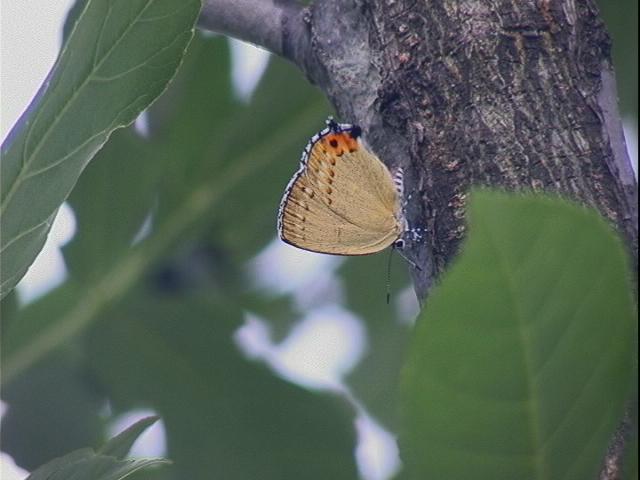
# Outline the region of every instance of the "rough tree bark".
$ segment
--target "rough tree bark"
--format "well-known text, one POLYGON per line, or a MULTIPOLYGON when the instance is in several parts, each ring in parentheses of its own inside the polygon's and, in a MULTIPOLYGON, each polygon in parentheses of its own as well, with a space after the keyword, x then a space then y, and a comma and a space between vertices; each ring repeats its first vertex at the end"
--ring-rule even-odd
MULTIPOLYGON (((626 241, 637 277, 637 186, 626 151, 618 109, 609 39, 593 0, 524 0, 516 2, 497 0, 337 0, 312 2, 307 8, 293 2, 248 0, 206 0, 199 26, 255 43, 296 63, 332 102, 340 120, 361 125, 370 148, 389 166, 404 166, 409 226, 424 230, 423 239, 409 243, 406 254, 422 268, 411 271, 417 295, 423 301, 430 286, 453 257, 464 234, 465 195, 471 185, 488 185, 559 193, 596 207, 617 229, 626 241)), ((614 439, 610 455, 603 468, 602 478, 615 478, 627 426, 623 425, 614 439)))

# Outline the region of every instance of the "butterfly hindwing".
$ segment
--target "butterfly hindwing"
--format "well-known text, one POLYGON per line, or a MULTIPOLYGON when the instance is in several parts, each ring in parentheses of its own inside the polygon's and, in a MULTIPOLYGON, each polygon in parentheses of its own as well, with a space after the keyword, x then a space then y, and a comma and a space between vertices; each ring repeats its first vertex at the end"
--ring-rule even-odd
POLYGON ((290 183, 281 204, 279 219, 279 232, 282 239, 286 242, 303 249, 324 253, 351 255, 374 253, 391 245, 402 233, 397 189, 387 167, 375 156, 366 150, 358 138, 359 127, 330 123, 329 128, 314 137, 305 151, 301 167, 290 183))

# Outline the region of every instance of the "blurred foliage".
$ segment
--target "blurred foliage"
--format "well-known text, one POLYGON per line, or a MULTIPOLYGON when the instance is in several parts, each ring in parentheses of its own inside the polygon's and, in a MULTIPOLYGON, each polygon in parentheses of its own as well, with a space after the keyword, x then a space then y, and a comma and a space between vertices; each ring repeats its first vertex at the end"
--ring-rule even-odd
POLYGON ((612 53, 617 80, 620 111, 623 116, 629 116, 634 120, 637 127, 638 111, 638 0, 623 0, 619 1, 599 0, 598 4, 601 10, 603 19, 612 38, 612 53))
MULTIPOLYGON (((137 472, 132 478, 247 479, 357 479, 355 460, 354 402, 344 395, 303 389, 281 379, 260 362, 247 360, 231 338, 249 311, 274 325, 274 338, 283 338, 305 313, 290 295, 276 295, 257 290, 246 266, 274 237, 278 203, 308 137, 319 129, 330 110, 320 92, 311 87, 294 66, 273 57, 249 103, 236 98, 230 78, 231 59, 226 38, 195 33, 177 76, 159 99, 148 108, 140 124, 143 135, 133 126, 117 130, 84 170, 68 200, 76 215, 77 233, 63 250, 69 276, 64 283, 27 306, 20 306, 14 291, 2 300, 3 400, 10 405, 1 429, 3 449, 30 470, 78 448, 101 445, 107 437, 105 424, 118 414, 143 406, 155 410, 164 422, 172 465, 149 473, 137 472)), ((358 403, 393 433, 398 431, 399 376, 409 340, 410 326, 397 320, 395 304, 409 280, 402 261, 392 256, 391 305, 386 304, 388 256, 382 254, 345 260, 337 273, 343 287, 344 305, 362 317, 369 345, 361 361, 345 380, 358 403)), ((619 82, 637 85, 637 59, 635 69, 619 69, 619 82)), ((621 87, 622 106, 638 101, 621 87)), ((614 39, 614 55, 618 55, 616 31, 607 17, 614 39)))
POLYGON ((27 480, 48 480, 72 478, 86 480, 120 480, 139 470, 150 466, 171 463, 167 460, 160 458, 138 459, 125 459, 124 457, 138 437, 144 430, 157 421, 158 417, 148 417, 140 420, 110 440, 97 452, 89 448, 80 449, 53 460, 40 467, 29 476, 27 480))
MULTIPOLYGON (((68 200, 76 215, 77 234, 63 249, 69 272, 67 282, 16 313, 3 349, 5 372, 15 376, 2 393, 6 401, 21 408, 10 408, 3 425, 3 445, 25 468, 33 468, 48 459, 96 442, 104 436, 101 410, 107 400, 114 414, 139 406, 152 407, 162 415, 168 435, 169 454, 182 478, 293 478, 294 471, 309 479, 355 478, 353 407, 341 396, 309 392, 277 378, 267 368, 245 361, 232 340, 233 331, 242 325, 246 295, 258 296, 241 265, 256 255, 273 237, 277 207, 284 186, 296 167, 301 147, 328 112, 324 99, 290 65, 273 58, 249 105, 233 97, 227 39, 197 34, 191 44, 179 74, 167 92, 146 112, 147 136, 140 136, 133 126, 116 132, 85 170, 68 200), (28 371, 13 370, 14 360, 30 348, 50 341, 59 346, 52 353, 32 348, 28 371), (81 335, 68 338, 66 329, 90 325, 81 335), (150 225, 143 239, 138 239, 145 224, 150 225), (32 448, 42 443, 44 451, 32 448), (40 405, 47 398, 45 411, 40 405)), ((251 306, 278 302, 280 313, 288 304, 265 297, 251 306)), ((3 311, 9 315, 13 295, 8 296, 3 311)), ((288 306, 289 318, 300 316, 288 306)))

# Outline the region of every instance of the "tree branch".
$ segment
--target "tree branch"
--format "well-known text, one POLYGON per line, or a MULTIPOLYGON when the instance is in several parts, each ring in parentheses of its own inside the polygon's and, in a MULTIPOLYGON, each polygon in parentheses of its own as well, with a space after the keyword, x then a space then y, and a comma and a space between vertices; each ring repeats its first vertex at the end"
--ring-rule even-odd
POLYGON ((232 37, 257 45, 300 66, 310 78, 314 78, 313 72, 318 68, 311 51, 311 40, 308 22, 308 10, 302 5, 294 0, 205 0, 197 24, 199 28, 232 37))

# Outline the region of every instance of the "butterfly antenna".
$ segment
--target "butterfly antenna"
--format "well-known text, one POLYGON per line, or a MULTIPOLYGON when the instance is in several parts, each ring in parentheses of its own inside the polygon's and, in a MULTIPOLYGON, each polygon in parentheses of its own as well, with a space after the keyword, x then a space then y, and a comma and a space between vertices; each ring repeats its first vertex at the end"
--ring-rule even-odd
POLYGON ((419 271, 423 270, 414 262, 405 256, 402 251, 402 247, 403 249, 405 244, 403 240, 398 240, 393 244, 392 245, 392 249, 396 251, 402 258, 414 267, 419 271))

